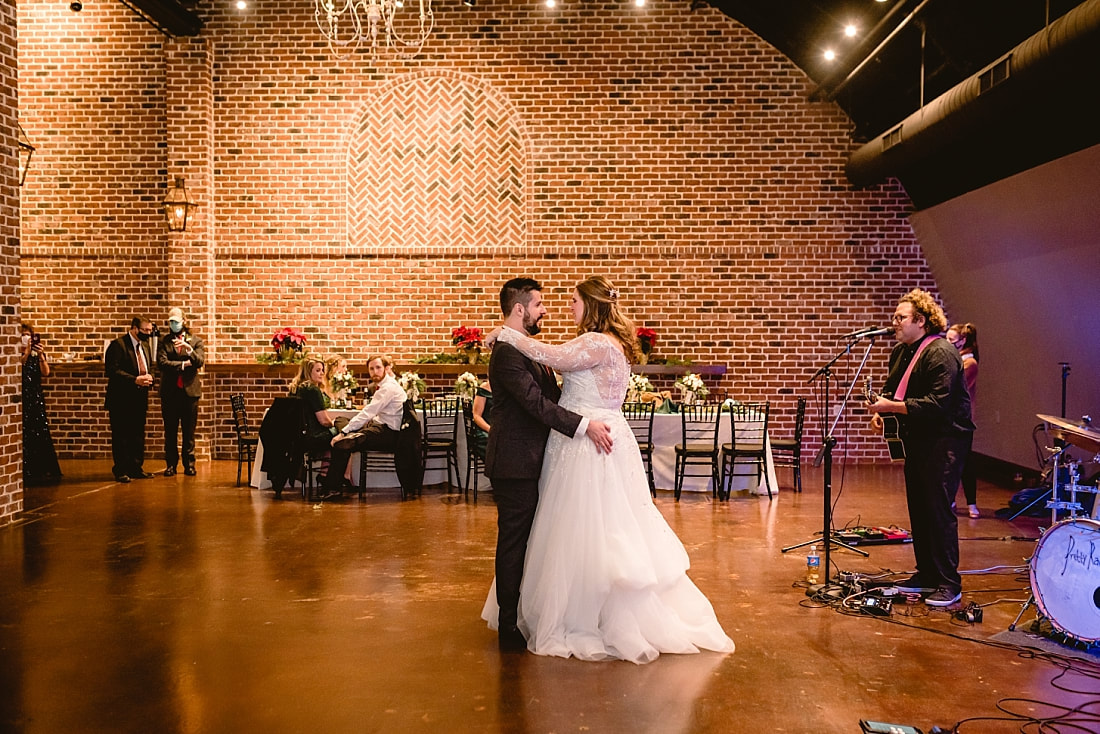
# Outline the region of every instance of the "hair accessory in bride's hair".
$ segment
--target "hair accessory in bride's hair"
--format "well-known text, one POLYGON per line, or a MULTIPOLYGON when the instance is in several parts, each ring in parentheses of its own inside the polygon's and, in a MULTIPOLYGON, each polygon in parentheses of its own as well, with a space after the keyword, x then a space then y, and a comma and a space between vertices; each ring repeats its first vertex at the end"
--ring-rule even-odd
POLYGON ((608 292, 609 299, 612 301, 616 301, 619 295, 618 289, 614 288, 610 288, 608 292))

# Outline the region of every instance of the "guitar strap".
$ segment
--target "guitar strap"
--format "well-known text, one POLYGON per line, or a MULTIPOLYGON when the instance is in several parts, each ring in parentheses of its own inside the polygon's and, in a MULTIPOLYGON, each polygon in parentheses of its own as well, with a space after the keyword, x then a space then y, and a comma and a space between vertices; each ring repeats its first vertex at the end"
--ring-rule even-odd
POLYGON ((910 362, 898 385, 894 395, 894 400, 899 401, 904 401, 909 379, 920 356, 927 346, 940 336, 935 334, 926 336, 921 343, 910 362))

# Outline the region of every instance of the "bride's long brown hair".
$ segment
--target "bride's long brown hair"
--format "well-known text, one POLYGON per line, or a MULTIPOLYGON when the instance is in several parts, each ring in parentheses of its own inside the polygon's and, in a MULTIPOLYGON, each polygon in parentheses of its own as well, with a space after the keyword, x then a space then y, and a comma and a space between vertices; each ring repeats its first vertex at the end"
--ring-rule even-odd
POLYGON ((587 279, 576 286, 576 290, 584 306, 584 313, 578 327, 578 334, 589 332, 607 333, 617 339, 622 345, 629 362, 636 363, 639 350, 635 325, 623 312, 618 304, 619 294, 606 278, 598 275, 587 279))

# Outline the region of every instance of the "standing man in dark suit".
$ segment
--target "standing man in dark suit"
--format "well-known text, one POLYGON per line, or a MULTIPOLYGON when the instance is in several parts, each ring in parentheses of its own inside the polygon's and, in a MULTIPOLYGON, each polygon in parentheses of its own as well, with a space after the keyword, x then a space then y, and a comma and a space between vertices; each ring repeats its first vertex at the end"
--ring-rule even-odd
MULTIPOLYGON (((517 626, 520 588, 528 539, 538 500, 538 487, 546 442, 551 428, 569 436, 585 434, 605 453, 611 449, 610 429, 606 424, 588 419, 559 407, 560 389, 551 370, 530 360, 509 344, 497 343, 490 359, 489 376, 494 392, 493 418, 486 451, 486 475, 491 481, 498 512, 498 535, 495 564, 499 643, 502 650, 519 651, 526 649, 526 641, 517 626)), ((540 332, 539 321, 547 313, 542 301, 540 283, 528 277, 507 281, 500 292, 500 303, 505 325, 533 336, 540 332)))
POLYGON ((160 390, 161 410, 164 428, 166 476, 174 476, 180 455, 177 439, 182 426, 182 454, 184 473, 189 476, 195 476, 195 431, 202 388, 198 370, 204 366, 204 343, 186 326, 181 308, 171 308, 168 319, 169 333, 159 343, 157 349, 157 364, 161 375, 160 390))
POLYGON ((151 478, 153 474, 145 472, 142 467, 144 456, 144 438, 149 390, 153 383, 153 376, 151 371, 152 359, 147 343, 153 332, 153 325, 147 318, 133 317, 129 332, 110 343, 105 354, 105 373, 108 380, 104 407, 109 411, 112 437, 113 473, 117 481, 127 483, 133 478, 151 478))

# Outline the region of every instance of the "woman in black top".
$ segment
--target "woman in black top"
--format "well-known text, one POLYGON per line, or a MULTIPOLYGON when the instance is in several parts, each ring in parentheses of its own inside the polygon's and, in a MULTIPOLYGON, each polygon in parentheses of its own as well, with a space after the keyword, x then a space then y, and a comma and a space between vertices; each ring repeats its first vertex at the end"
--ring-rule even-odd
POLYGON ((297 397, 306 403, 307 428, 311 451, 327 447, 335 433, 333 422, 327 411, 328 400, 327 395, 329 391, 326 379, 326 363, 319 359, 306 358, 301 364, 299 372, 289 386, 289 395, 297 397))

